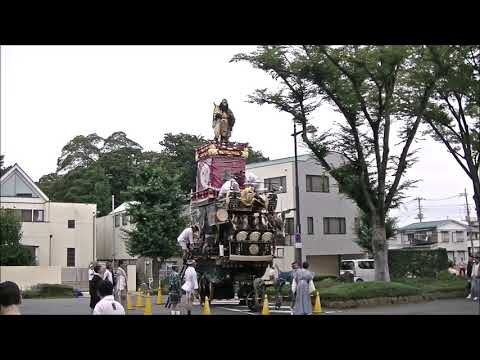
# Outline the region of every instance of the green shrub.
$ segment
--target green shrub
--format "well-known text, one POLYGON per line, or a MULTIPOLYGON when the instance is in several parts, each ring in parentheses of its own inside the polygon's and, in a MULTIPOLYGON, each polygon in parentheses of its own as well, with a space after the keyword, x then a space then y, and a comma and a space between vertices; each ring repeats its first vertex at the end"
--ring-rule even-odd
POLYGON ((397 249, 389 251, 389 265, 390 275, 392 279, 395 279, 407 277, 425 277, 436 278, 441 271, 448 269, 448 258, 446 249, 441 248, 439 249, 397 249))
POLYGON ((29 289, 22 292, 22 297, 26 299, 33 298, 63 298, 74 297, 73 291, 73 287, 67 285, 57 284, 38 284, 29 289))
POLYGON ((396 281, 418 288, 424 294, 436 293, 441 292, 445 293, 456 292, 464 291, 466 284, 466 280, 460 277, 453 276, 447 273, 449 276, 444 279, 421 278, 409 279, 406 278, 402 279, 397 279, 396 281))
POLYGON ((381 297, 390 297, 407 296, 420 295, 421 293, 420 289, 406 284, 391 282, 361 282, 357 283, 345 283, 319 291, 322 300, 336 301, 349 300, 365 299, 381 297))
POLYGON ((322 281, 327 279, 331 279, 334 280, 338 279, 338 277, 333 275, 316 275, 313 280, 315 281, 313 282, 322 281))

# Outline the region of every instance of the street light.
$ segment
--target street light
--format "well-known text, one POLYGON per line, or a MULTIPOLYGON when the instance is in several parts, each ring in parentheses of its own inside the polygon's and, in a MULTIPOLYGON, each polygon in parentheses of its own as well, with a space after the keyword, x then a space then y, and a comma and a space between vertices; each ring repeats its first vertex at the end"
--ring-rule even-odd
MULTIPOLYGON (((299 186, 298 173, 298 166, 297 143, 297 135, 302 134, 303 130, 296 131, 296 122, 294 118, 294 130, 292 135, 294 139, 295 173, 295 183, 296 221, 295 244, 295 258, 296 262, 300 265, 302 261, 302 246, 301 231, 300 208, 299 186)), ((318 130, 313 126, 309 125, 307 128, 307 133, 313 134, 318 130)))

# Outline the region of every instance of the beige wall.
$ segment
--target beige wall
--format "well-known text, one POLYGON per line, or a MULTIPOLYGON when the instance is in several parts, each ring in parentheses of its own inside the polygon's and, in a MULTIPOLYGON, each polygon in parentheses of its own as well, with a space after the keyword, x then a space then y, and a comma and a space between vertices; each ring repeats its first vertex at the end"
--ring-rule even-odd
POLYGON ((15 209, 40 209, 44 210, 44 222, 26 222, 22 223, 22 237, 21 244, 29 246, 34 246, 38 247, 38 266, 47 266, 51 265, 63 267, 67 267, 67 248, 75 248, 75 267, 88 267, 89 263, 94 261, 94 243, 95 239, 94 222, 94 217, 96 213, 96 204, 46 202, 42 204, 36 204, 18 199, 17 202, 4 202, 2 197, 2 207, 15 209), (68 220, 75 220, 75 229, 69 229, 68 227, 68 220), (51 263, 50 260, 50 234, 53 235, 51 243, 51 263))
POLYGON ((307 261, 309 264, 309 270, 315 273, 315 275, 330 275, 339 276, 339 260, 337 255, 328 255, 326 256, 307 256, 307 261))
MULTIPOLYGON (((278 265, 279 268, 283 271, 290 271, 292 262, 296 261, 295 260, 295 248, 292 246, 278 246, 275 248, 280 249, 278 248, 283 249, 284 254, 283 258, 275 258, 274 260, 274 264, 278 265)), ((278 250, 277 253, 278 255, 278 250)))
POLYGON ((42 283, 51 284, 61 284, 61 266, 56 266, 2 266, 0 269, 0 282, 9 281, 15 282, 21 289, 27 289, 34 285, 42 283))
MULTIPOLYGON (((137 259, 137 257, 132 257, 127 253, 125 241, 127 236, 123 230, 128 230, 132 229, 132 225, 130 224, 123 226, 120 219, 120 227, 114 227, 114 217, 110 214, 96 219, 96 228, 97 244, 96 248, 97 254, 97 259, 111 259, 115 251, 115 259, 124 259, 126 260, 137 259), (114 245, 113 241, 115 241, 115 250, 114 245)), ((118 214, 122 215, 124 212, 118 214)))

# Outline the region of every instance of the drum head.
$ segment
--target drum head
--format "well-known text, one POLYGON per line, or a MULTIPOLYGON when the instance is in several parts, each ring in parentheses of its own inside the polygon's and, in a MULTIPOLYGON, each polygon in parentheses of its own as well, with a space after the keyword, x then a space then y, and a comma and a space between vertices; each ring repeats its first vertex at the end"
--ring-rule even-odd
POLYGON ((256 231, 251 233, 249 238, 251 242, 252 241, 255 242, 259 241, 260 237, 261 237, 261 233, 256 231))
POLYGON ((244 241, 246 240, 248 236, 248 232, 244 231, 240 231, 236 236, 236 240, 239 241, 244 241))
POLYGON ((228 211, 224 209, 218 209, 216 213, 217 218, 220 222, 224 222, 228 220, 228 211))

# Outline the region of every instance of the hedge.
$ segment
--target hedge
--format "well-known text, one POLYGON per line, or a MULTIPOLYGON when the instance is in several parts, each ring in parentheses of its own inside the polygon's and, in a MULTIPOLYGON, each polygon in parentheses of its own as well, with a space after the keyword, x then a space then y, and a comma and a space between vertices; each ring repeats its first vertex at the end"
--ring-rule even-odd
POLYGON ((446 249, 441 248, 437 249, 399 249, 389 250, 389 258, 388 260, 391 279, 395 279, 409 277, 416 277, 435 278, 440 272, 448 269, 448 258, 446 249))
POLYGON ((365 299, 383 297, 390 297, 409 296, 420 295, 421 291, 419 288, 405 284, 390 282, 361 282, 359 283, 346 283, 320 290, 321 300, 334 301, 365 299))
POLYGON ((22 292, 22 297, 26 299, 33 298, 65 298, 74 297, 73 287, 67 285, 57 284, 38 284, 29 289, 22 292))

